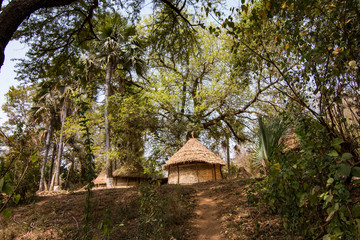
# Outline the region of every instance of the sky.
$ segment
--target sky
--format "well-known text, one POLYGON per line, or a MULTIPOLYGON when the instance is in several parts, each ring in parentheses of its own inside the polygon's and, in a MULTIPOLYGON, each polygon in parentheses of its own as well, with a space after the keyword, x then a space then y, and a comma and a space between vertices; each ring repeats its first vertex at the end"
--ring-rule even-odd
MULTIPOLYGON (((15 71, 15 67, 16 61, 10 59, 23 58, 24 58, 26 53, 27 47, 23 44, 17 41, 11 41, 7 46, 5 50, 5 61, 3 66, 1 67, 0 72, 0 106, 1 106, 6 102, 6 98, 5 95, 8 91, 10 87, 14 85, 18 85, 18 83, 15 79, 16 75, 15 71)), ((1 108, 0 113, 0 127, 7 120, 6 115, 1 108)))

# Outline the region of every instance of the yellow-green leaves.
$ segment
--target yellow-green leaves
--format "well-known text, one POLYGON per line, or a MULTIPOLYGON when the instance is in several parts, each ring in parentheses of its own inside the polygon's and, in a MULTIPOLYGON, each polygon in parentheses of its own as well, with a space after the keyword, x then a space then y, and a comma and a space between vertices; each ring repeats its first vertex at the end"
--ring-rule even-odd
POLYGON ((9 218, 11 215, 12 211, 8 208, 4 209, 2 213, 5 218, 9 218))
POLYGON ((351 60, 351 62, 350 60, 348 64, 351 68, 355 68, 357 65, 357 64, 355 60, 351 60))
POLYGON ((38 160, 37 152, 35 152, 31 157, 31 161, 32 163, 36 163, 38 160))

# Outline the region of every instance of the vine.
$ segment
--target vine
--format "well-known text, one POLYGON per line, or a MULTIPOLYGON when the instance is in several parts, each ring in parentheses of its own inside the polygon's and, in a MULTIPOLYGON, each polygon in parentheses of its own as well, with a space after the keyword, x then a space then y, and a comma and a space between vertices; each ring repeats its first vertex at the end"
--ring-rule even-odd
POLYGON ((91 134, 88 127, 87 122, 90 120, 85 116, 86 111, 90 108, 89 103, 82 99, 82 94, 78 93, 75 97, 77 102, 76 102, 79 107, 79 122, 82 129, 83 134, 83 138, 85 138, 86 162, 86 180, 87 184, 86 188, 85 188, 87 192, 85 200, 84 213, 84 224, 83 228, 84 234, 84 239, 91 239, 91 236, 89 235, 90 229, 89 223, 91 219, 90 215, 91 201, 92 193, 92 189, 94 185, 93 180, 95 177, 95 170, 94 172, 95 166, 94 161, 95 157, 93 153, 92 148, 94 141, 91 137, 91 134))

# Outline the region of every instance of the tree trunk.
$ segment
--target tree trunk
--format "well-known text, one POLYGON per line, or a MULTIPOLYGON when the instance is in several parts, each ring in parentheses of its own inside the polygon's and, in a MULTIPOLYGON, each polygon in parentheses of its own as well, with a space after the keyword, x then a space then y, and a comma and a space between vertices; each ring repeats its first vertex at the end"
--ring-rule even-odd
POLYGON ((64 187, 65 185, 65 189, 68 189, 69 187, 69 179, 72 172, 74 168, 74 162, 71 162, 71 164, 69 168, 67 176, 65 182, 64 187))
POLYGON ((227 148, 226 146, 227 150, 227 158, 228 174, 228 178, 230 181, 231 177, 230 164, 230 147, 229 140, 229 136, 226 136, 226 140, 227 148))
POLYGON ((45 184, 45 173, 47 161, 51 144, 52 140, 53 132, 53 124, 54 120, 52 116, 49 125, 49 127, 47 135, 45 150, 45 155, 43 159, 41 171, 40 183, 39 184, 39 191, 43 191, 46 189, 45 184))
POLYGON ((56 162, 54 176, 51 182, 50 189, 53 190, 58 190, 60 182, 60 172, 61 160, 63 149, 63 135, 64 125, 66 117, 67 107, 67 102, 65 98, 62 109, 62 114, 60 135, 58 149, 56 162))
POLYGON ((106 167, 106 186, 108 187, 112 187, 113 185, 112 164, 113 166, 112 161, 109 157, 110 145, 109 133, 110 133, 108 118, 108 106, 110 91, 110 84, 112 76, 112 70, 113 66, 112 61, 110 58, 107 63, 106 69, 105 84, 105 111, 104 115, 105 123, 105 139, 106 147, 105 145, 106 167))
POLYGON ((52 181, 53 171, 54 165, 56 154, 56 142, 55 144, 54 142, 53 147, 51 162, 49 177, 49 180, 47 186, 47 190, 50 190, 50 186, 52 181))

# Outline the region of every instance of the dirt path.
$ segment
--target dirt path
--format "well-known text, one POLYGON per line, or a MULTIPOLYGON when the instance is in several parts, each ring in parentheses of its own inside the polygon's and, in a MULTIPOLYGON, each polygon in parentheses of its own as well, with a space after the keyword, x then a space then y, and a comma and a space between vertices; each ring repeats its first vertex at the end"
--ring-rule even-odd
POLYGON ((192 239, 205 240, 217 240, 222 239, 220 232, 221 232, 219 217, 219 213, 215 199, 209 191, 204 190, 200 190, 196 195, 196 199, 197 205, 195 208, 195 212, 197 216, 194 220, 193 224, 196 231, 196 236, 192 239))
POLYGON ((189 240, 205 240, 246 239, 250 240, 267 239, 274 239, 278 240, 283 239, 289 239, 284 232, 283 226, 278 216, 274 215, 264 207, 260 207, 249 205, 246 193, 245 187, 249 186, 246 180, 222 180, 222 181, 202 183, 194 185, 195 192, 193 198, 195 204, 194 209, 195 215, 191 221, 189 240))

